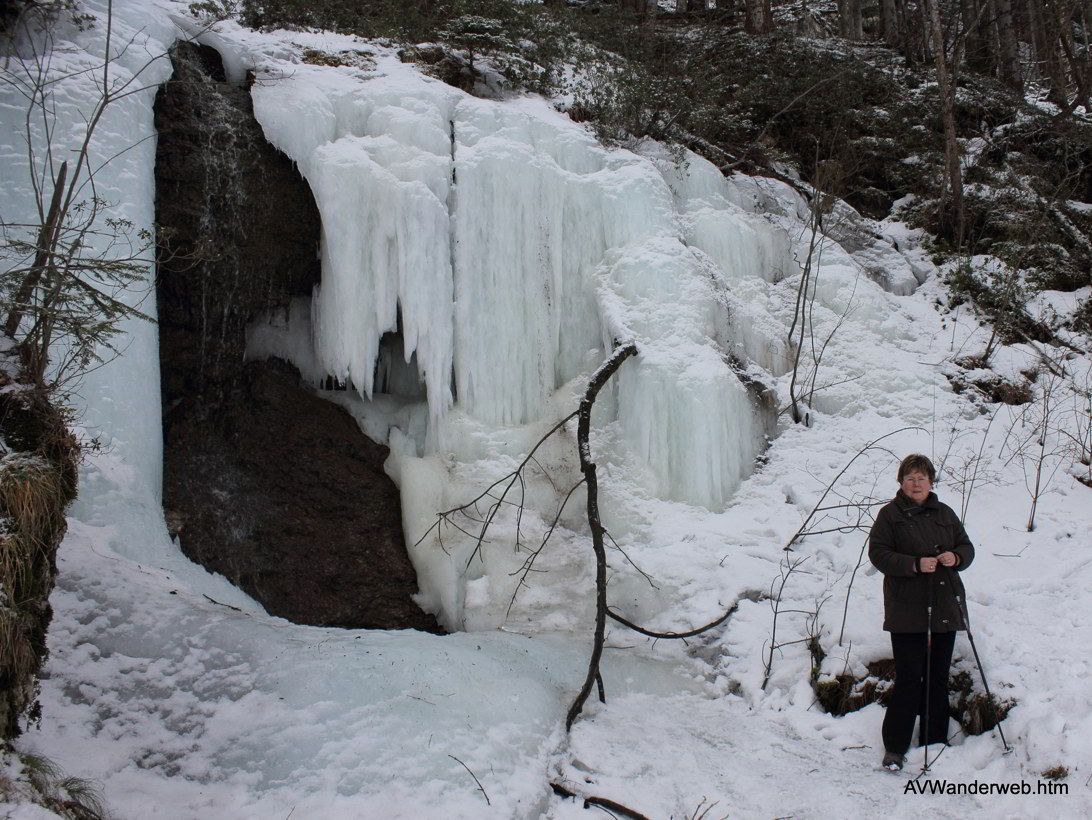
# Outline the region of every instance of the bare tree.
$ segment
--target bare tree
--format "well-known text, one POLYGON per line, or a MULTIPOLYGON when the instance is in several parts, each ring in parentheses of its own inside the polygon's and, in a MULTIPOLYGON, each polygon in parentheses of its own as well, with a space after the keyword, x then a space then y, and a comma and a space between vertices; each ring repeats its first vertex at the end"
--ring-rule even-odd
POLYGON ((861 0, 838 0, 839 26, 839 33, 848 40, 864 40, 862 4, 861 0))
POLYGON ((24 102, 23 136, 35 209, 33 221, 0 215, 0 305, 3 332, 17 342, 26 379, 39 390, 52 391, 114 353, 121 322, 128 318, 148 319, 133 294, 150 290, 152 233, 110 213, 113 206, 99 192, 96 177, 116 156, 97 162, 93 150, 106 112, 123 100, 148 88, 145 78, 148 69, 165 55, 151 55, 132 73, 115 72, 115 63, 135 47, 135 39, 118 42, 113 31, 113 1, 108 0, 105 18, 94 23, 105 26, 105 56, 99 63, 67 74, 53 65, 55 23, 60 12, 53 3, 27 5, 14 24, 13 36, 30 45, 29 57, 8 56, 0 67, 0 83, 24 102), (69 84, 93 84, 96 89, 75 147, 62 145, 57 134, 57 99, 68 91, 69 84))
POLYGON ((1046 490, 1062 463, 1065 451, 1064 442, 1057 434, 1062 417, 1061 397, 1065 387, 1065 378, 1057 372, 1048 370, 1040 374, 1035 387, 1039 395, 1035 401, 1023 406, 1014 417, 1006 438, 1005 449, 1010 453, 1006 465, 1015 462, 1022 466, 1031 504, 1026 528, 1029 533, 1035 529, 1035 518, 1039 499, 1046 490))
POLYGON ((785 587, 793 573, 806 561, 809 557, 792 558, 784 556, 779 569, 779 575, 771 583, 771 588, 769 596, 772 612, 771 634, 768 645, 763 680, 760 689, 765 690, 771 675, 775 653, 786 646, 804 642, 808 638, 801 638, 778 642, 777 637, 779 615, 792 613, 818 616, 818 608, 813 612, 795 609, 782 609, 785 587))
POLYGON ((773 17, 771 0, 744 0, 745 10, 745 29, 748 33, 760 35, 768 34, 773 31, 773 17))
POLYGON ((990 15, 989 19, 992 31, 992 39, 996 41, 996 55, 997 73, 1003 83, 1018 94, 1022 94, 1024 89, 1023 78, 1020 65, 1019 45, 1017 40, 1013 12, 1012 0, 989 0, 990 15))
POLYGON ((936 70, 944 134, 945 156, 945 175, 940 200, 940 221, 951 233, 959 246, 963 242, 964 215, 961 149, 957 136, 955 113, 955 100, 956 78, 959 68, 963 37, 957 36, 946 42, 945 29, 940 10, 940 0, 923 0, 929 19, 934 62, 936 70))

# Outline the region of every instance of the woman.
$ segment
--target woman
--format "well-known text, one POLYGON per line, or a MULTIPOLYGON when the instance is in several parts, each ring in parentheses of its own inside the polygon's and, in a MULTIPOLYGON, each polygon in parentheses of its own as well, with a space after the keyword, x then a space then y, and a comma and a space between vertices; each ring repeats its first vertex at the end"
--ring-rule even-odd
POLYGON ((881 509, 870 532, 869 559, 884 575, 885 631, 890 632, 895 665, 895 686, 883 721, 884 767, 899 771, 911 742, 915 718, 922 715, 918 744, 946 743, 949 719, 948 679, 956 631, 965 629, 962 606, 963 586, 958 574, 972 563, 975 551, 957 515, 931 491, 937 471, 925 455, 913 454, 903 459, 896 474, 900 487, 894 499, 881 509), (927 627, 931 610, 931 633, 927 627))

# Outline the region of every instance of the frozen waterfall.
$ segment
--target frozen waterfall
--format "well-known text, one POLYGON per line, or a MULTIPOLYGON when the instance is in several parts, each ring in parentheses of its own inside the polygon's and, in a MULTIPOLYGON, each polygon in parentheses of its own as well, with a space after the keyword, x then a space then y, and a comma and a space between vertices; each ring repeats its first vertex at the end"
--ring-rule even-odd
MULTIPOLYGON (((729 294, 740 281, 774 282, 794 267, 785 232, 738 206, 741 198, 716 170, 694 157, 681 170, 664 157, 604 148, 583 128, 540 100, 496 101, 474 98, 387 57, 382 84, 341 71, 298 65, 289 77, 263 78, 253 89, 257 117, 271 142, 295 160, 312 187, 323 219, 322 283, 315 293, 307 327, 286 327, 289 336, 310 332, 315 352, 294 357, 315 381, 331 375, 370 399, 376 395, 374 376, 384 334, 400 332, 402 356, 414 362, 428 398, 428 433, 413 451, 418 456, 451 448, 448 415, 453 406, 478 422, 496 428, 539 422, 554 393, 572 379, 591 372, 615 341, 634 339, 642 355, 620 375, 614 397, 623 446, 646 470, 645 484, 656 496, 722 509, 761 448, 766 424, 734 369, 756 362, 771 370, 783 343, 757 333, 729 294)), ((259 353, 300 348, 275 341, 264 328, 259 353)))

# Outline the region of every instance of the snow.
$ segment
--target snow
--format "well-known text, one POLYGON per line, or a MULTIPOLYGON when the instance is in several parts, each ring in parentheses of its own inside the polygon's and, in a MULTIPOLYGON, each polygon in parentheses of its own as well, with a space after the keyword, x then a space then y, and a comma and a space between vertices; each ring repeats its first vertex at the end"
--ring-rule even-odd
MULTIPOLYGON (((88 455, 62 552, 40 726, 19 742, 98 782, 118 818, 577 818, 588 812, 551 792, 549 782, 623 803, 653 817, 733 816, 1082 817, 1091 814, 1092 712, 1088 696, 1090 491, 1064 469, 1051 470, 1032 533, 1024 530, 1031 501, 1013 445, 1032 416, 973 402, 952 392, 944 373, 955 356, 984 349, 989 335, 968 316, 939 311, 945 293, 917 235, 895 222, 812 241, 806 201, 783 182, 724 176, 696 156, 682 169, 658 145, 608 150, 540 99, 478 100, 426 77, 381 46, 324 33, 248 32, 220 23, 215 46, 256 69, 255 108, 269 139, 299 164, 323 214, 323 284, 312 299, 250 328, 248 356, 284 355, 314 382, 329 374, 352 383, 356 393, 326 394, 348 406, 368 434, 393 448, 387 469, 402 489, 407 545, 420 577, 420 603, 458 632, 452 635, 317 629, 272 618, 244 594, 187 560, 166 533, 160 505, 161 436, 155 325, 133 323, 124 357, 89 375, 81 389, 83 427, 104 445, 88 455), (940 496, 964 515, 979 556, 965 577, 974 633, 993 691, 1018 702, 1003 726, 1015 753, 1003 757, 997 733, 958 739, 922 780, 1037 784, 1048 767, 1067 765, 1069 795, 907 795, 923 761, 915 751, 903 776, 878 771, 880 706, 836 718, 820 711, 810 685, 809 630, 827 652, 822 674, 862 673, 866 663, 889 656, 878 576, 861 562, 860 504, 890 498, 898 456, 924 451, 941 466, 940 496), (683 631, 739 606, 726 624, 688 643, 650 640, 612 624, 603 668, 607 704, 592 701, 566 737, 563 716, 584 675, 591 641, 594 569, 580 490, 558 516, 559 501, 579 477, 573 422, 542 446, 521 490, 527 502, 517 549, 515 516, 504 511, 483 549, 454 531, 421 540, 440 511, 465 502, 511 471, 550 428, 575 409, 588 378, 617 341, 633 339, 640 355, 625 362, 596 403, 590 452, 599 465, 600 507, 611 538, 609 601, 620 613, 653 629, 683 631), (810 426, 792 424, 786 413, 794 352, 786 342, 809 249, 814 250, 800 374, 810 426), (371 52, 375 69, 317 67, 297 62, 302 46, 371 52), (524 584, 521 569, 556 515, 559 523, 524 584), (810 518, 810 534, 783 551, 822 498, 831 509, 810 518), (784 577, 774 652, 772 600, 784 577), (775 435, 757 470, 752 465, 767 432, 775 435), (875 277, 876 265, 890 265, 897 278, 875 277), (372 381, 377 358, 390 376, 372 381)), ((148 139, 102 168, 96 181, 139 226, 152 224, 154 142, 148 139)), ((118 0, 114 28, 138 41, 117 67, 132 73, 179 34, 168 18, 184 5, 118 0)), ((152 134, 151 88, 109 112, 96 151, 102 160, 152 134)), ((23 147, 11 138, 2 147, 5 208, 28 209, 23 147)), ((100 29, 71 33, 56 70, 101 52, 100 29)), ((59 135, 78 136, 84 87, 58 99, 59 135)), ((1000 350, 994 367, 1016 376, 1039 353, 1019 346, 1000 350)), ((977 675, 965 635, 958 637, 956 666, 977 675)), ((16 134, 17 111, 5 89, 2 134, 16 134)), ((1064 437, 1052 432, 1052 463, 1065 464, 1064 437)), ((1089 368, 1083 354, 1066 364, 1077 375, 1089 368)), ((147 79, 162 82, 166 63, 157 61, 147 79)))

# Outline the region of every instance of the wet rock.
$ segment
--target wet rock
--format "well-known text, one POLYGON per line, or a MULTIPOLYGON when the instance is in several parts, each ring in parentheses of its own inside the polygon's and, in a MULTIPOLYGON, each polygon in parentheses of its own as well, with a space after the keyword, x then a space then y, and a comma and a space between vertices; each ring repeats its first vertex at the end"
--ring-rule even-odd
POLYGON ((264 604, 269 612, 299 623, 341 627, 437 629, 434 620, 415 606, 408 596, 417 589, 416 575, 405 551, 398 490, 381 468, 388 449, 366 438, 346 411, 301 387, 297 370, 275 360, 246 365, 225 401, 216 424, 176 424, 165 482, 173 523, 185 554, 223 575, 264 604))
POLYGON ((304 385, 295 369, 276 363, 244 363, 246 325, 257 315, 287 307, 292 296, 308 296, 319 278, 318 245, 321 224, 313 196, 291 161, 267 143, 253 115, 248 89, 227 83, 215 50, 183 43, 172 54, 176 74, 157 97, 157 222, 161 226, 158 289, 165 450, 164 503, 169 524, 188 556, 235 582, 274 614, 301 623, 327 626, 438 629, 411 599, 418 585, 403 542, 399 493, 382 469, 387 450, 367 439, 343 409, 320 399, 304 385))

